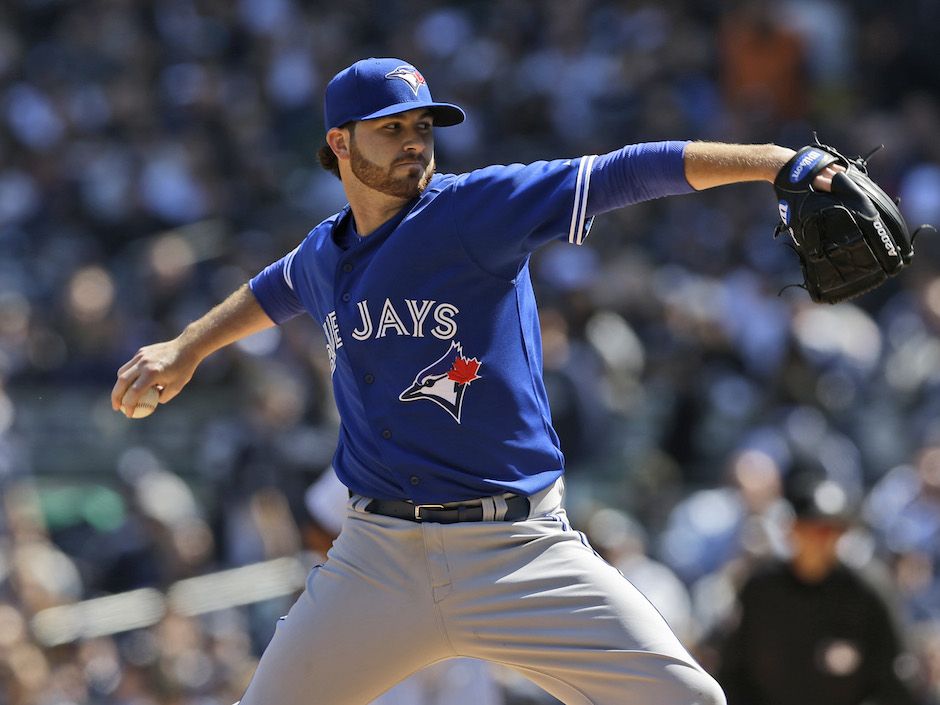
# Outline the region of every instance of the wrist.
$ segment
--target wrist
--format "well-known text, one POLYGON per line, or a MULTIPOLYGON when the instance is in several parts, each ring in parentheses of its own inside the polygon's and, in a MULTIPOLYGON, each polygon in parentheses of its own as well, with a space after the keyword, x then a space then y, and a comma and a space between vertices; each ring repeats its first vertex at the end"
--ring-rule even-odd
POLYGON ((188 359, 197 365, 213 351, 207 347, 204 333, 198 325, 198 321, 187 325, 175 340, 179 358, 188 359))
POLYGON ((770 183, 774 183, 778 174, 785 164, 790 161, 796 153, 795 150, 777 145, 769 145, 767 160, 767 168, 763 178, 770 183))

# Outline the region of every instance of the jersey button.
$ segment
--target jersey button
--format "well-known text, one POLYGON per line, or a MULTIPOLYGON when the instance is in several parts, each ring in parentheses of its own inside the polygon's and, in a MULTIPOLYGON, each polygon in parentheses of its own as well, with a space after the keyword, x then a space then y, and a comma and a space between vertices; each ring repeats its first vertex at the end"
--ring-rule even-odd
POLYGON ((417 475, 412 475, 410 478, 410 484, 414 486, 416 486, 420 484, 420 479, 417 475))
POLYGON ((374 374, 368 373, 363 378, 366 384, 372 384, 375 380, 374 374))
POLYGON ((349 302, 351 298, 351 294, 347 292, 343 294, 341 298, 343 302, 349 302))
POLYGON ((382 437, 387 440, 392 438, 392 432, 388 429, 384 429, 381 433, 382 437))
POLYGON ((348 262, 342 266, 342 267, 343 272, 350 273, 353 269, 353 264, 348 262))

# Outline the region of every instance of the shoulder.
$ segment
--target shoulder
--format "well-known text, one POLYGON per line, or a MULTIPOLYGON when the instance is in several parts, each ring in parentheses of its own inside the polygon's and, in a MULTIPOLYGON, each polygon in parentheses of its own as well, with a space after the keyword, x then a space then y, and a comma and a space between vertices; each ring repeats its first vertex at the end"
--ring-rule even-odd
POLYGON ((308 233, 297 249, 298 250, 309 248, 319 249, 326 245, 330 240, 335 229, 351 211, 347 204, 343 209, 323 220, 312 229, 308 233))
POLYGON ((775 592, 788 585, 793 581, 791 572, 783 561, 774 559, 768 559, 755 564, 741 587, 740 595, 743 600, 752 599, 759 599, 763 596, 775 592))
POLYGON ((436 175, 429 186, 428 191, 435 191, 443 195, 458 195, 464 198, 482 197, 487 198, 498 196, 515 199, 519 197, 537 193, 545 196, 545 189, 557 189, 565 184, 573 185, 584 160, 579 158, 524 163, 494 164, 458 174, 446 174, 436 175))
POLYGON ((783 560, 773 558, 769 558, 755 562, 748 580, 749 583, 758 585, 765 584, 773 584, 791 575, 789 568, 783 560))
POLYGON ((427 190, 445 190, 449 187, 515 179, 521 176, 530 177, 536 177, 540 174, 547 175, 571 169, 577 171, 580 165, 585 159, 581 157, 540 160, 527 163, 516 162, 503 164, 494 164, 481 167, 460 174, 436 174, 427 190))
POLYGON ((874 603, 882 604, 885 600, 883 590, 878 584, 875 576, 858 569, 840 563, 832 574, 832 580, 841 586, 845 592, 857 595, 859 599, 874 603))
POLYGON ((340 211, 325 219, 312 229, 308 235, 308 239, 312 237, 319 237, 330 235, 334 229, 350 212, 350 208, 347 204, 340 211))

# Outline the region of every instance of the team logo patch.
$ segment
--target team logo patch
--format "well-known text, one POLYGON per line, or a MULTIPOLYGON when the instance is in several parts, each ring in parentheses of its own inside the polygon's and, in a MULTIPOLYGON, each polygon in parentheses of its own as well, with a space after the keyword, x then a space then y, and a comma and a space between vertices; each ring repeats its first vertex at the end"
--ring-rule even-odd
POLYGON ((481 362, 475 358, 464 358, 461 343, 452 341, 450 348, 437 360, 416 375, 412 384, 400 394, 399 400, 405 402, 424 400, 435 403, 450 414, 459 425, 464 396, 471 383, 481 377, 477 374, 481 366, 481 362))
POLYGON ((385 75, 385 79, 399 79, 407 83, 417 98, 421 85, 427 85, 423 76, 418 70, 411 66, 406 65, 402 65, 385 75))

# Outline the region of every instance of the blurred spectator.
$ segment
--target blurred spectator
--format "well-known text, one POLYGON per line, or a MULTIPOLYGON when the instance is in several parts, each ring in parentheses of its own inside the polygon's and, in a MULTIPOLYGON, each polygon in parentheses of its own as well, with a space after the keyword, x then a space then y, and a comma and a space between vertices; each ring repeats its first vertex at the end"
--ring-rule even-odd
POLYGON ((782 506, 780 500, 782 468, 789 459, 775 456, 772 449, 755 447, 742 449, 729 460, 727 486, 700 490, 691 494, 675 506, 662 533, 659 551, 667 565, 671 566, 686 583, 690 584, 717 572, 732 561, 738 559, 752 560, 774 554, 780 547, 779 523, 782 506))
POLYGON ((864 509, 864 516, 893 560, 894 577, 910 619, 920 622, 933 621, 940 623, 940 521, 940 447, 931 444, 921 449, 917 454, 913 465, 902 465, 891 470, 874 486, 868 496, 864 509))
POLYGON ((795 512, 789 535, 791 551, 789 557, 762 565, 753 572, 741 588, 734 622, 720 651, 720 663, 717 676, 727 694, 729 705, 761 702, 808 705, 914 704, 923 702, 911 688, 917 660, 906 651, 888 603, 858 572, 839 561, 836 547, 853 520, 854 509, 844 490, 809 460, 800 460, 787 480, 786 497, 795 512))
POLYGON ((756 126, 763 121, 779 122, 797 120, 805 117, 809 110, 809 95, 807 79, 807 52, 803 39, 782 21, 779 5, 765 0, 742 0, 726 17, 718 40, 722 58, 722 73, 725 96, 730 108, 756 126))

